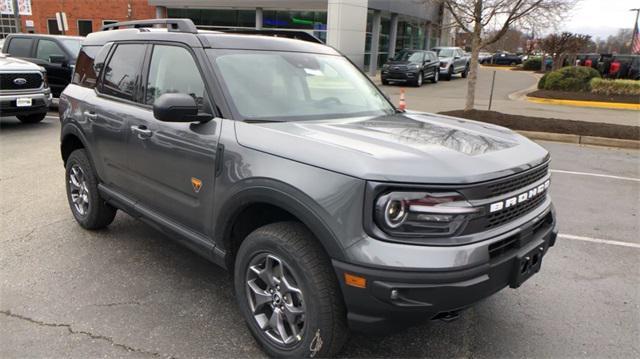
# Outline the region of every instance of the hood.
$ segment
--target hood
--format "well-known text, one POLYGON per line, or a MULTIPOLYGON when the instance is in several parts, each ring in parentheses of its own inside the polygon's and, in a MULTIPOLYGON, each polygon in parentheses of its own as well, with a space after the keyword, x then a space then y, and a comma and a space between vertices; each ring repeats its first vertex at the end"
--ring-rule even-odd
POLYGON ((404 60, 388 60, 386 63, 386 64, 391 65, 408 65, 412 63, 412 62, 404 60))
POLYGON ((316 121, 257 123, 236 122, 237 141, 243 146, 325 169, 368 180, 412 183, 453 184, 473 183, 510 175, 535 166, 547 160, 548 154, 546 150, 524 137, 508 129, 489 124, 433 114, 411 112, 381 117, 365 117, 316 121))
POLYGON ((439 58, 440 62, 444 62, 448 63, 453 61, 455 59, 452 57, 440 57, 439 55, 438 60, 439 58))
POLYGON ((26 70, 35 71, 44 71, 43 68, 33 63, 27 61, 2 54, 0 57, 0 71, 22 71, 26 70))

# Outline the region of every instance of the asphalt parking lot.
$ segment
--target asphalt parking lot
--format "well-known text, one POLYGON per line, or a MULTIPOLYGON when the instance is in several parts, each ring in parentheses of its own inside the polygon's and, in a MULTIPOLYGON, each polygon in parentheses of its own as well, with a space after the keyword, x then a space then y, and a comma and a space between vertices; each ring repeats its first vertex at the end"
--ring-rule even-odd
MULTIPOLYGON (((108 229, 91 233, 81 229, 74 221, 66 203, 63 168, 59 153, 59 122, 53 115, 38 125, 26 126, 11 118, 0 119, 0 270, 0 358, 48 357, 176 357, 263 357, 243 322, 235 302, 229 275, 146 225, 120 213, 108 229)), ((431 322, 386 336, 353 335, 341 355, 347 357, 640 357, 640 151, 636 151, 541 142, 553 155, 552 193, 559 216, 561 237, 544 260, 542 271, 517 290, 504 290, 462 314, 459 320, 451 323, 431 322)))

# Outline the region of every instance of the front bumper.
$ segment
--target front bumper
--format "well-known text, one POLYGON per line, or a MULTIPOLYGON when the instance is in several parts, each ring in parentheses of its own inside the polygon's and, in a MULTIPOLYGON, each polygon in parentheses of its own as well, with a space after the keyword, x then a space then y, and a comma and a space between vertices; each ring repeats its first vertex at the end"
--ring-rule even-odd
POLYGON ((51 90, 47 88, 36 92, 24 92, 4 93, 0 94, 0 111, 3 117, 4 116, 27 115, 47 112, 52 100, 51 90), (17 98, 31 98, 32 102, 32 106, 20 107, 17 106, 17 98))
POLYGON ((418 71, 411 71, 401 72, 387 71, 383 70, 381 73, 381 78, 386 81, 401 82, 415 81, 418 76, 418 71))
MULTIPOLYGON (((539 271, 542 259, 550 247, 554 245, 557 235, 555 213, 551 205, 536 219, 512 232, 506 238, 501 236, 497 241, 489 240, 486 247, 488 261, 463 268, 447 269, 442 268, 427 270, 400 270, 368 267, 333 261, 334 268, 340 283, 348 311, 349 324, 352 330, 370 332, 385 331, 395 327, 400 328, 414 322, 443 317, 466 308, 508 286, 516 288, 531 276, 539 271), (344 284, 345 273, 366 277, 366 288, 358 288, 344 284)), ((467 246, 459 246, 461 256, 465 255, 467 246)))

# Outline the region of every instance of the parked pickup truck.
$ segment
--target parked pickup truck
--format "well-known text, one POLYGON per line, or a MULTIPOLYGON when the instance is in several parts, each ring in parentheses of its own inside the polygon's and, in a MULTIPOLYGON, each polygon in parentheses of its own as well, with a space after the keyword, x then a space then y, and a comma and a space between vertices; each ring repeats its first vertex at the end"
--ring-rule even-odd
MULTIPOLYGON (((201 31, 189 19, 159 19, 111 24, 85 38, 72 81, 60 97, 61 147, 69 209, 79 225, 91 231, 111 224, 118 209, 140 219, 233 273, 235 297, 249 330, 268 355, 276 357, 330 357, 338 352, 348 337, 349 330, 387 332, 425 319, 455 319, 460 311, 506 287, 517 288, 539 271, 544 257, 557 238, 556 220, 549 193, 549 154, 545 149, 513 131, 489 124, 421 112, 406 112, 396 109, 372 81, 347 59, 318 40, 300 41, 295 33, 268 31, 276 37, 230 31, 201 31), (168 29, 149 27, 164 24, 168 29)), ((523 305, 537 298, 522 297, 523 305)), ((233 316, 227 307, 218 310, 233 316)))
POLYGON ((0 54, 0 115, 4 117, 7 116, 16 116, 22 123, 34 123, 42 121, 45 117, 52 98, 44 68, 30 62, 11 57, 4 54, 0 54))

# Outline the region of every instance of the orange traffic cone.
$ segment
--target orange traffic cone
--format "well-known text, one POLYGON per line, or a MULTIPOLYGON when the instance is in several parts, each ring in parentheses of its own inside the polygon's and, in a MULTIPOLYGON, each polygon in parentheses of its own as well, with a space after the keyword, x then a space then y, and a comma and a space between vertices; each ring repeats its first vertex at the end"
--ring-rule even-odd
POLYGON ((406 109, 405 90, 404 88, 401 88, 400 93, 399 108, 401 111, 405 111, 406 109))

